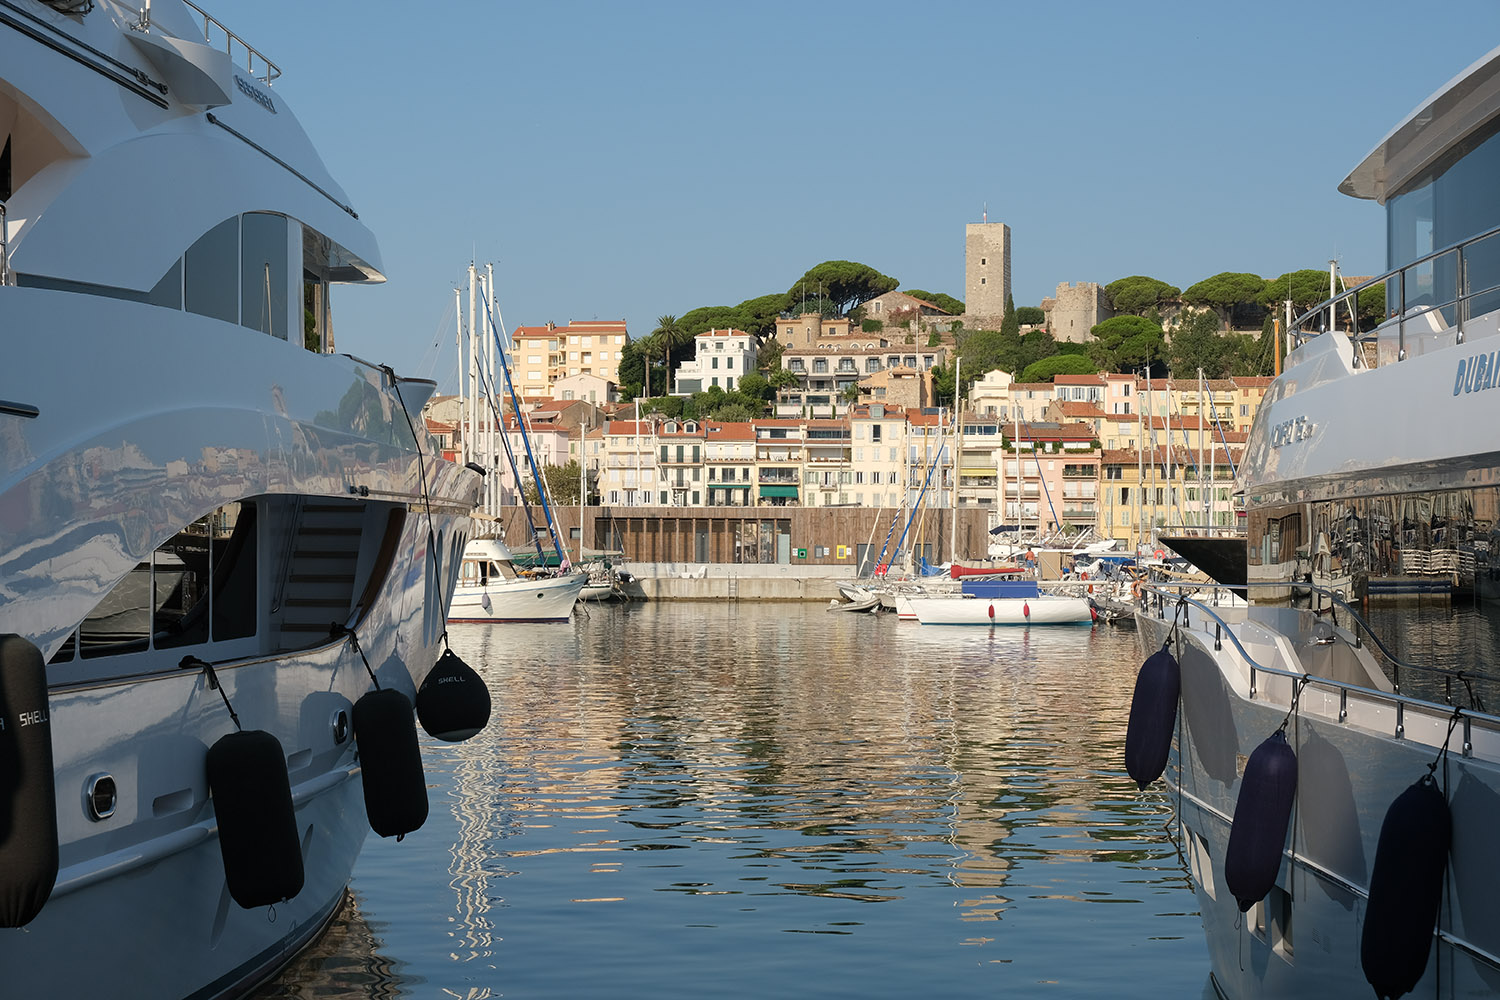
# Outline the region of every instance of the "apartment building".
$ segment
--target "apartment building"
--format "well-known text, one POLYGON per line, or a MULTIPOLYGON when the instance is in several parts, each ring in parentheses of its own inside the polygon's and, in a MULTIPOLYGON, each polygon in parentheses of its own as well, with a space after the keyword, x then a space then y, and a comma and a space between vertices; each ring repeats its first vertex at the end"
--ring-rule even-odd
POLYGON ((747 422, 707 422, 704 449, 704 462, 706 467, 705 500, 707 506, 754 506, 758 499, 756 488, 756 436, 754 424, 747 422))
POLYGON ((716 387, 733 392, 745 374, 757 370, 757 341, 753 335, 737 329, 713 329, 699 334, 694 339, 695 357, 680 365, 674 375, 673 395, 686 396, 716 387))
POLYGON ((551 385, 558 380, 585 374, 598 376, 612 383, 618 383, 618 369, 624 347, 629 338, 625 320, 613 321, 574 321, 560 327, 550 321, 544 326, 519 326, 512 333, 511 367, 518 394, 527 397, 554 395, 551 385))

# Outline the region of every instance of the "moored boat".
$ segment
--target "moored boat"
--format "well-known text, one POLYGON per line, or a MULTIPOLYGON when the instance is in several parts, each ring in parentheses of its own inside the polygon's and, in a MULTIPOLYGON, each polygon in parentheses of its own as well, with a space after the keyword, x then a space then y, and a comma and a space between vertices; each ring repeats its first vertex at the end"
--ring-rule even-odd
POLYGON ((1126 764, 1142 786, 1166 772, 1207 934, 1215 989, 1230 1000, 1368 995, 1442 997, 1493 995, 1500 986, 1500 917, 1492 836, 1500 808, 1500 717, 1487 708, 1500 693, 1500 678, 1472 630, 1476 619, 1454 613, 1465 552, 1500 519, 1500 432, 1482 395, 1500 383, 1500 214, 1493 192, 1500 159, 1500 53, 1497 48, 1417 108, 1342 182, 1341 191, 1386 206, 1390 272, 1316 307, 1293 324, 1298 343, 1256 415, 1239 477, 1246 498, 1249 606, 1218 606, 1175 585, 1151 585, 1136 620, 1148 660, 1137 682, 1126 764), (1400 605, 1400 635, 1384 636, 1339 595, 1376 600, 1382 580, 1430 578, 1440 589, 1400 605), (1371 330, 1357 318, 1359 293, 1384 285, 1386 318, 1371 330), (1432 637, 1422 658, 1394 651, 1412 634, 1432 637), (1288 606, 1299 592, 1313 607, 1288 606))
POLYGON ((280 70, 231 33, 238 64, 223 50, 225 29, 191 4, 6 2, 0 5, 0 320, 5 339, 0 415, 0 729, 26 739, 1 739, 0 956, 6 996, 243 996, 321 932, 338 909, 368 829, 399 836, 418 827, 427 807, 416 755, 416 784, 373 780, 383 750, 417 747, 411 708, 443 645, 445 614, 480 477, 440 458, 419 414, 434 386, 334 351, 330 286, 383 281, 378 249, 272 82, 280 70))
POLYGON ((528 571, 518 571, 509 549, 499 539, 484 538, 470 540, 464 550, 459 577, 449 610, 449 622, 554 622, 568 620, 589 578, 587 572, 565 569, 554 572, 545 568, 528 571))

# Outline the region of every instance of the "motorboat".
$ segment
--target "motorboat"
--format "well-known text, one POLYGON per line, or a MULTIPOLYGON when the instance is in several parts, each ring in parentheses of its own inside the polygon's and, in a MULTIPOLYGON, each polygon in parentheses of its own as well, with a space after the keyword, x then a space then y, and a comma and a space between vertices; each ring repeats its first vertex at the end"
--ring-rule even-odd
POLYGON ((330 287, 383 282, 378 245, 322 162, 276 82, 281 69, 194 4, 3 0, 0 7, 0 383, 0 931, 5 996, 229 997, 246 995, 319 935, 342 906, 353 866, 387 790, 371 789, 379 733, 360 720, 367 697, 407 706, 387 721, 417 748, 410 705, 444 645, 446 604, 457 574, 481 477, 442 459, 419 414, 435 385, 335 351, 330 287))
POLYGON ((449 610, 449 620, 455 622, 555 622, 568 620, 589 578, 585 571, 564 569, 556 571, 544 567, 524 571, 517 568, 510 549, 498 538, 471 539, 464 549, 458 581, 449 610))
POLYGON ((1208 940, 1213 988, 1229 1000, 1345 996, 1492 997, 1500 987, 1500 898, 1492 833, 1500 819, 1500 679, 1483 641, 1483 607, 1464 607, 1463 561, 1500 521, 1500 429, 1484 401, 1500 381, 1500 204, 1493 195, 1500 158, 1500 49, 1494 50, 1416 108, 1342 181, 1341 192, 1386 206, 1389 273, 1332 296, 1290 325, 1295 345, 1257 413, 1238 474, 1247 509, 1245 603, 1213 606, 1200 584, 1148 583, 1136 620, 1145 660, 1138 676, 1126 746, 1127 769, 1143 787, 1164 773, 1208 940), (1402 595, 1381 629, 1359 609, 1382 600, 1386 583, 1420 578, 1437 585, 1402 595), (1359 295, 1382 284, 1387 305, 1377 326, 1358 318, 1359 295))
POLYGON ((1044 592, 1035 580, 964 581, 962 592, 956 595, 911 596, 907 601, 910 612, 923 625, 1053 625, 1092 624, 1096 616, 1086 596, 1044 592))

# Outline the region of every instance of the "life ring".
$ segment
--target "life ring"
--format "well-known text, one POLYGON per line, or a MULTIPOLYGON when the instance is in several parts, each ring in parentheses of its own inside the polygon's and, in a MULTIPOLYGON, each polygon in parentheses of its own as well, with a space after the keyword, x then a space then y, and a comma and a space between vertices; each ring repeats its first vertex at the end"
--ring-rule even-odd
MULTIPOLYGON (((1085 581, 1089 580, 1089 575, 1087 571, 1080 572, 1080 580, 1085 581)), ((1092 594, 1094 593, 1094 585, 1090 584, 1087 588, 1087 593, 1092 594)))
POLYGON ((1133 580, 1131 586, 1131 593, 1134 600, 1140 601, 1141 597, 1141 588, 1139 580, 1133 580))
POLYGON ((1154 558, 1159 559, 1163 559, 1165 554, 1163 549, 1157 549, 1154 553, 1154 558))

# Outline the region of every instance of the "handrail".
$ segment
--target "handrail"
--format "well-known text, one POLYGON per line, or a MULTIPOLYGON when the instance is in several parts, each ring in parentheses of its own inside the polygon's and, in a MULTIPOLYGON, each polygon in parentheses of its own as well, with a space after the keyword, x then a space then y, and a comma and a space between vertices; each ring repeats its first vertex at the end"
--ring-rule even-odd
MULTIPOLYGON (((1155 582, 1142 584, 1143 591, 1156 591, 1161 598, 1181 600, 1201 608, 1206 606, 1180 593, 1185 589, 1198 590, 1209 589, 1214 591, 1253 588, 1282 588, 1294 586, 1326 597, 1344 608, 1359 630, 1355 634, 1356 646, 1362 641, 1361 633, 1370 639, 1395 670, 1394 684, 1398 694, 1401 688, 1400 673, 1402 668, 1415 672, 1442 676, 1449 680, 1479 680, 1500 683, 1500 675, 1420 664, 1402 660, 1387 646, 1378 634, 1354 607, 1332 590, 1306 582, 1286 581, 1252 581, 1242 584, 1155 582), (1178 592, 1174 597, 1168 598, 1168 593, 1171 589, 1178 592)), ((1227 628, 1227 624, 1216 614, 1211 614, 1214 618, 1227 628)), ((1246 655, 1247 662, 1255 663, 1246 655)))
POLYGON ((182 0, 185 4, 204 19, 204 29, 205 41, 212 44, 210 26, 217 27, 225 36, 225 51, 233 59, 233 47, 236 42, 245 50, 246 58, 245 67, 253 77, 269 86, 282 75, 280 68, 260 52, 191 0, 182 0), (257 57, 265 67, 260 76, 256 74, 255 62, 257 57))
POLYGON ((6 219, 6 207, 4 202, 0 202, 0 286, 10 285, 10 272, 8 264, 8 237, 6 219))
MULTIPOLYGON (((1422 306, 1419 314, 1443 310, 1456 305, 1456 343, 1464 343, 1464 304, 1476 297, 1492 293, 1500 288, 1500 283, 1492 284, 1475 291, 1464 292, 1464 283, 1468 277, 1464 250, 1472 245, 1500 235, 1500 225, 1435 250, 1326 299, 1291 321, 1288 331, 1300 345, 1318 333, 1302 331, 1302 327, 1324 315, 1336 316, 1336 310, 1341 304, 1357 317, 1359 292, 1398 276, 1397 307, 1381 328, 1394 320, 1397 325, 1398 344, 1397 361, 1406 360, 1405 329, 1408 311, 1406 300, 1406 276, 1408 272, 1429 264, 1449 254, 1456 256, 1454 297, 1440 302, 1413 304, 1422 306)), ((1356 329, 1350 339, 1358 342, 1370 340, 1369 334, 1362 334, 1356 329)))
MULTIPOLYGON (((1341 692, 1341 704, 1346 705, 1349 692, 1373 699, 1388 702, 1396 707, 1396 737, 1401 738, 1405 734, 1404 715, 1407 707, 1436 714, 1464 717, 1463 752, 1467 757, 1471 743, 1469 724, 1475 719, 1500 727, 1500 717, 1479 708, 1458 706, 1433 702, 1403 694, 1399 690, 1385 691, 1311 674, 1262 665, 1250 655, 1228 623, 1210 607, 1197 600, 1179 595, 1177 600, 1198 609, 1201 614, 1214 620, 1217 628, 1211 637, 1205 628, 1201 641, 1205 643, 1212 641, 1215 649, 1220 648, 1224 635, 1228 637, 1250 669, 1250 699, 1256 699, 1256 672, 1287 678, 1291 681, 1328 687, 1341 692)), ((1341 708, 1340 720, 1344 718, 1347 708, 1341 708)), ((1162 585, 1151 585, 1152 590, 1162 585)))

